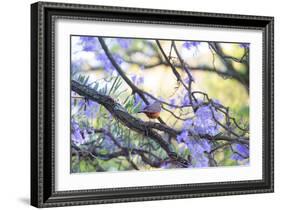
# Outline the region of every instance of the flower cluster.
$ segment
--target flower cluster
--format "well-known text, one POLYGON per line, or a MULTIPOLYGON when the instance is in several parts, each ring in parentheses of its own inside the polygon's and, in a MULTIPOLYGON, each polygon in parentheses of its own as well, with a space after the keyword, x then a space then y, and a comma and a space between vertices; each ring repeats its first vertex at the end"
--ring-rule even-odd
POLYGON ((132 39, 122 38, 117 38, 117 41, 122 48, 127 49, 131 46, 133 40, 132 39))
MULTIPOLYGON (((193 91, 192 85, 196 84, 187 62, 185 62, 185 57, 181 58, 180 53, 188 55, 187 51, 194 52, 200 51, 200 42, 194 41, 184 41, 178 53, 175 45, 171 44, 171 50, 170 55, 166 60, 171 62, 177 69, 179 64, 182 70, 179 74, 177 92, 167 98, 163 98, 156 96, 159 101, 163 102, 164 111, 170 111, 177 120, 174 125, 176 130, 170 135, 169 130, 167 132, 170 136, 174 137, 174 133, 178 132, 178 126, 177 122, 182 122, 182 126, 181 130, 176 137, 176 140, 179 144, 179 148, 174 149, 190 162, 192 167, 200 168, 212 165, 210 161, 215 158, 217 159, 216 152, 226 148, 227 153, 224 153, 228 159, 231 154, 232 162, 239 161, 243 163, 247 162, 249 155, 249 146, 238 143, 244 141, 239 141, 235 139, 242 135, 235 126, 228 114, 228 108, 221 105, 219 101, 211 99, 208 94, 201 91, 193 91), (226 143, 223 143, 224 137, 229 137, 226 143), (173 45, 176 56, 172 56, 173 45), (230 155, 228 151, 233 151, 230 155)), ((147 67, 143 64, 132 65, 127 56, 128 52, 136 50, 138 43, 132 39, 126 38, 106 38, 108 48, 102 47, 98 38, 84 36, 80 38, 80 44, 79 49, 90 53, 84 53, 86 56, 91 55, 94 61, 95 70, 101 68, 106 71, 106 75, 113 78, 117 75, 129 84, 123 87, 131 86, 132 94, 124 98, 124 106, 129 114, 135 114, 138 118, 137 111, 146 106, 145 102, 150 102, 155 100, 153 92, 149 94, 144 90, 144 78, 142 75, 147 67), (140 91, 134 90, 132 83, 141 89, 140 91), (137 67, 141 70, 135 74, 131 74, 137 67), (131 79, 131 83, 127 81, 131 79)), ((78 96, 71 100, 72 109, 71 128, 71 136, 73 143, 80 146, 90 140, 95 142, 95 138, 91 132, 92 126, 105 128, 106 123, 111 125, 105 129, 110 132, 115 133, 127 133, 121 132, 123 128, 118 125, 114 125, 114 115, 109 114, 103 115, 97 112, 109 112, 104 108, 98 109, 100 105, 83 97, 78 96), (106 116, 104 120, 95 120, 102 116, 106 116)), ((110 151, 113 148, 112 137, 108 135, 104 135, 100 148, 110 151)), ((71 64, 71 69, 72 73, 78 72, 84 62, 81 60, 77 60, 71 64)), ((167 168, 174 167, 174 161, 164 160, 159 167, 167 168)), ((127 139, 132 136, 126 137, 126 142, 121 141, 116 148, 123 146, 131 146, 134 142, 127 143, 127 139)), ((241 43, 240 46, 246 53, 249 47, 249 43, 241 43)), ((119 81, 115 80, 109 92, 118 86, 119 81)), ((103 91, 104 95, 108 93, 107 88, 96 88, 103 91)), ((163 141, 167 140, 168 135, 163 135, 163 141)), ((102 135, 97 129, 95 135, 102 135)), ((164 113, 160 118, 166 120, 164 113)), ((131 93, 131 91, 126 91, 122 93, 131 93)), ((158 132, 156 128, 154 132, 158 132)), ((162 133, 159 132, 162 138, 162 133)), ((118 102, 119 98, 116 96, 118 102)))
POLYGON ((78 72, 79 72, 81 67, 83 64, 83 60, 81 59, 78 60, 74 62, 73 60, 71 63, 71 72, 73 75, 78 72))
POLYGON ((208 158, 205 153, 211 151, 211 146, 208 140, 204 139, 201 139, 195 136, 192 136, 192 132, 188 131, 189 130, 184 130, 181 134, 177 136, 177 141, 180 142, 184 142, 186 145, 191 155, 192 159, 192 166, 195 167, 206 167, 209 165, 209 161, 208 158))
POLYGON ((246 48, 244 49, 249 48, 250 44, 251 43, 241 43, 240 46, 242 48, 246 48))
POLYGON ((194 131, 199 134, 205 135, 206 134, 213 136, 217 134, 219 132, 219 128, 216 122, 216 121, 220 121, 223 117, 223 115, 215 110, 211 105, 203 105, 205 106, 200 106, 195 113, 195 117, 196 116, 193 121, 194 131))
POLYGON ((191 140, 187 142, 187 147, 188 147, 192 157, 194 160, 192 163, 193 167, 208 167, 209 165, 209 160, 206 154, 206 152, 210 152, 211 148, 211 147, 208 140, 204 139, 200 139, 196 140, 195 139, 191 139, 191 140))
MULTIPOLYGON (((105 53, 102 49, 98 39, 96 37, 92 37, 84 36, 82 37, 80 37, 80 43, 82 46, 83 51, 90 52, 94 52, 96 55, 96 60, 99 61, 104 70, 110 74, 115 70, 115 69, 105 53)), ((129 46, 130 40, 124 39, 117 39, 118 43, 123 47, 125 48, 129 46)), ((121 56, 116 54, 113 54, 113 57, 115 61, 118 65, 121 65, 123 62, 123 60, 121 56)))
POLYGON ((182 98, 182 104, 183 106, 187 106, 191 104, 190 103, 189 93, 187 92, 182 98))
POLYGON ((85 104, 84 112, 85 114, 88 118, 89 119, 95 118, 99 108, 99 104, 97 104, 97 103, 90 100, 87 100, 87 102, 85 104))
POLYGON ((81 114, 85 115, 89 119, 95 118, 100 106, 99 104, 93 101, 89 100, 80 99, 77 103, 73 102, 77 99, 72 98, 71 103, 71 111, 72 115, 76 115, 81 114))
POLYGON ((101 47, 97 38, 96 37, 92 37, 85 36, 81 37, 80 38, 81 44, 83 48, 83 51, 92 51, 92 52, 100 49, 101 47))
POLYGON ((234 144, 232 147, 234 151, 234 152, 231 157, 231 159, 240 161, 248 158, 249 156, 249 148, 247 146, 240 144, 234 144))
POLYGON ((134 84, 138 86, 142 85, 144 82, 144 78, 142 76, 132 75, 131 78, 134 84))
POLYGON ((183 43, 183 47, 187 48, 188 49, 192 49, 190 48, 196 47, 200 45, 200 42, 194 41, 186 41, 183 43))
POLYGON ((76 144, 77 145, 83 144, 84 143, 88 141, 89 139, 89 134, 86 128, 81 128, 77 122, 72 118, 71 123, 71 136, 72 142, 76 144))
POLYGON ((102 65, 105 71, 109 73, 113 73, 111 72, 114 71, 114 66, 113 68, 112 64, 108 58, 105 53, 101 53, 97 54, 96 58, 102 65))
POLYGON ((134 96, 135 98, 134 103, 134 107, 139 105, 139 103, 141 103, 141 107, 144 107, 144 103, 140 96, 138 95, 140 94, 135 94, 134 96))
POLYGON ((200 135, 209 135, 213 136, 219 133, 219 128, 214 118, 219 121, 223 116, 219 113, 210 105, 202 105, 196 110, 194 118, 187 119, 183 124, 183 131, 177 137, 177 142, 184 142, 188 148, 192 157, 194 161, 192 163, 194 167, 206 167, 209 163, 208 158, 205 153, 209 153, 211 150, 211 146, 209 140, 200 137, 200 135))

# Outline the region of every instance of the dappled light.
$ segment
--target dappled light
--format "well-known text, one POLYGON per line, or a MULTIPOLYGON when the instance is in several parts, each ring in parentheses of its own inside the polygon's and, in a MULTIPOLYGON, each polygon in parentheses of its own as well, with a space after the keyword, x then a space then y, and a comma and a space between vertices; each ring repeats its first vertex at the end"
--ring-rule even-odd
POLYGON ((71 147, 71 173, 88 172, 167 169, 176 168, 195 168, 249 165, 249 152, 249 50, 250 46, 246 43, 225 43, 188 40, 155 40, 136 38, 119 38, 84 36, 71 36, 71 43, 71 147))

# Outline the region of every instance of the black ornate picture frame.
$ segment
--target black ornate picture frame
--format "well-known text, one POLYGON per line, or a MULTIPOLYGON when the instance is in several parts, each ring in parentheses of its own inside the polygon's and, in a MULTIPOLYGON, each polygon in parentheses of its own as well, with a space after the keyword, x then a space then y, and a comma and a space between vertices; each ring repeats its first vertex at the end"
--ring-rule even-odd
POLYGON ((272 17, 192 12, 180 11, 101 6, 43 2, 31 4, 31 205, 38 207, 47 207, 94 204, 170 199, 202 197, 257 193, 266 193, 274 191, 274 99, 274 18, 272 17), (55 135, 56 129, 56 99, 55 94, 57 86, 55 62, 57 62, 55 58, 55 39, 56 33, 55 22, 60 19, 97 21, 104 22, 110 21, 117 23, 168 25, 190 27, 227 28, 251 31, 253 30, 262 32, 262 72, 257 72, 262 75, 262 121, 262 179, 219 182, 195 183, 169 184, 150 186, 139 186, 96 189, 57 191, 55 187, 56 179, 55 161, 56 157, 55 135))

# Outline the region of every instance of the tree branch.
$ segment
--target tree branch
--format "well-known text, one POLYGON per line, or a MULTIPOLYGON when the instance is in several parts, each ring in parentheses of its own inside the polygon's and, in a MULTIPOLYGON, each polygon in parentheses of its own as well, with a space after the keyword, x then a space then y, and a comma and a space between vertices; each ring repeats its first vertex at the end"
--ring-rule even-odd
MULTIPOLYGON (((97 91, 79 83, 72 79, 72 85, 71 87, 73 91, 86 98, 97 102, 102 105, 119 121, 124 125, 129 128, 130 128, 139 133, 147 136, 153 139, 168 153, 172 152, 169 147, 169 144, 163 139, 162 139, 161 135, 154 131, 153 129, 164 132, 174 137, 175 137, 181 133, 181 131, 176 130, 166 125, 158 123, 152 122, 146 122, 134 117, 127 112, 122 106, 122 105, 116 102, 109 96, 104 95, 97 92, 97 91)), ((201 138, 205 138, 209 140, 221 140, 247 144, 249 143, 248 138, 244 137, 234 138, 223 135, 214 136, 206 135, 200 135, 201 138)))
POLYGON ((112 133, 103 128, 97 129, 93 128, 88 130, 88 132, 100 133, 101 134, 108 136, 113 143, 119 148, 119 151, 114 151, 107 154, 101 154, 96 150, 95 146, 91 147, 89 147, 86 149, 83 148, 84 143, 83 145, 79 147, 73 143, 72 144, 73 153, 76 154, 78 153, 84 156, 89 156, 93 158, 96 158, 104 160, 110 160, 114 158, 117 158, 121 156, 124 156, 134 169, 139 170, 138 166, 129 158, 129 154, 138 155, 139 155, 144 163, 148 164, 153 167, 160 167, 161 165, 165 160, 162 159, 153 153, 142 149, 125 147, 121 145, 118 141, 112 134, 112 133), (153 160, 149 159, 146 155, 148 155, 154 158, 156 160, 153 160))
MULTIPOLYGON (((228 72, 229 72, 237 77, 241 84, 243 84, 247 91, 248 93, 249 91, 249 85, 241 75, 234 69, 232 64, 229 60, 229 56, 224 55, 224 54, 221 48, 217 43, 213 42, 209 42, 209 44, 213 50, 214 50, 221 60, 226 67, 228 72)), ((233 60, 232 58, 231 60, 233 60)))
MULTIPOLYGON (((185 64, 187 65, 189 70, 194 71, 199 71, 206 72, 215 73, 223 77, 224 78, 231 78, 235 80, 244 85, 241 81, 241 77, 239 76, 235 73, 228 71, 222 71, 214 68, 207 65, 193 66, 185 64)), ((130 61, 125 59, 125 62, 129 64, 135 64, 141 66, 145 69, 148 69, 156 67, 163 65, 166 66, 171 66, 165 61, 161 61, 161 60, 152 64, 146 64, 136 61, 130 61)), ((181 65, 177 64, 172 64, 177 68, 181 68, 181 65)), ((97 70, 101 69, 101 67, 97 67, 95 68, 91 68, 91 70, 97 70)))
MULTIPOLYGON (((119 74, 125 81, 130 87, 132 89, 133 93, 137 93, 145 103, 145 104, 149 105, 149 101, 146 98, 143 92, 129 79, 120 67, 115 61, 104 41, 103 38, 99 37, 98 38, 98 39, 104 51, 111 63, 119 74)), ((166 124, 165 123, 159 116, 158 118, 159 122, 161 122, 162 124, 166 124)))
POLYGON ((170 61, 168 57, 164 51, 159 41, 160 40, 156 40, 156 42, 159 48, 161 53, 168 64, 171 68, 173 73, 175 76, 178 82, 180 82, 188 92, 189 88, 190 87, 187 87, 185 83, 183 81, 180 75, 177 70, 174 66, 170 61))
MULTIPOLYGON (((101 133, 108 136, 112 141, 119 149, 124 150, 128 153, 130 152, 134 154, 139 154, 139 155, 143 154, 147 154, 160 161, 161 161, 161 158, 160 158, 153 153, 142 149, 130 148, 125 147, 121 145, 118 141, 113 135, 112 133, 102 128, 98 129, 93 129, 95 133, 101 133)), ((153 165, 155 165, 154 163, 153 165)))
POLYGON ((173 161, 179 162, 183 164, 187 167, 191 164, 188 161, 179 156, 174 152, 170 148, 169 144, 155 131, 152 129, 157 129, 165 132, 168 134, 172 134, 174 137, 178 132, 166 125, 158 123, 145 122, 139 119, 134 117, 127 112, 120 104, 116 102, 110 97, 99 93, 95 90, 88 87, 80 84, 72 79, 72 90, 80 95, 85 97, 98 103, 104 106, 113 116, 117 120, 127 127, 141 134, 148 136, 161 146, 161 147, 173 161))

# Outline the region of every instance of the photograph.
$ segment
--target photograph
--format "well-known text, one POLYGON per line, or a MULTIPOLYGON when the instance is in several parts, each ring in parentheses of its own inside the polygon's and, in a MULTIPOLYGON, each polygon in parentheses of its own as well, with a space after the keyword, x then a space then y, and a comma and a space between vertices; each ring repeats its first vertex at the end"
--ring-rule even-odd
POLYGON ((30 126, 31 124, 30 187, 31 205, 37 207, 55 207, 125 202, 136 202, 204 197, 268 193, 274 192, 274 83, 274 16, 238 14, 227 12, 223 13, 198 11, 189 11, 189 6, 178 10, 174 7, 160 8, 151 4, 141 7, 76 4, 49 2, 36 2, 31 5, 31 61, 30 87, 31 103, 30 126))
POLYGON ((71 90, 69 94, 70 106, 70 128, 69 140, 71 144, 70 157, 70 173, 79 173, 137 171, 164 170, 178 169, 186 171, 212 167, 247 167, 251 164, 250 149, 250 92, 249 83, 250 67, 249 63, 251 43, 225 42, 206 40, 188 40, 188 34, 185 40, 180 40, 131 37, 115 37, 71 34, 70 39, 70 80, 71 90))

